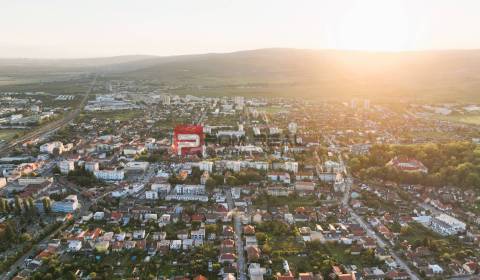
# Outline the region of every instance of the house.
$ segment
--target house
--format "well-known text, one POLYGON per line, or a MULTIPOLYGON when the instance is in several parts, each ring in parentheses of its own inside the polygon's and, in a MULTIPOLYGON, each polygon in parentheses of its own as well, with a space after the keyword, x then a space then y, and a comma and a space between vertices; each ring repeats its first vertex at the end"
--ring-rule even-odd
POLYGON ((122 232, 115 234, 114 239, 118 241, 124 241, 126 236, 126 233, 125 232, 122 232))
POLYGON ((245 236, 245 247, 253 246, 257 246, 258 244, 257 240, 255 235, 251 236, 245 236))
POLYGON ((222 247, 227 248, 234 248, 235 244, 234 240, 230 239, 224 239, 222 242, 222 247))
POLYGON ((193 280, 208 280, 208 278, 206 278, 206 277, 202 275, 199 275, 195 277, 194 276, 193 280))
POLYGON ((85 233, 84 238, 86 240, 91 240, 93 241, 97 239, 100 235, 102 231, 100 228, 95 228, 94 230, 88 231, 89 232, 85 233))
POLYGON ((95 221, 99 221, 104 219, 105 215, 105 213, 103 212, 98 211, 100 212, 95 212, 93 216, 93 218, 95 221))
POLYGON ((82 246, 82 242, 79 240, 72 240, 68 241, 68 249, 66 249, 70 252, 77 252, 81 250, 82 246))
POLYGON ((288 187, 278 186, 270 186, 268 187, 267 188, 267 194, 271 196, 288 196, 291 192, 289 188, 288 187))
POLYGON ((267 178, 271 181, 278 182, 284 182, 282 183, 291 184, 290 175, 288 172, 270 172, 267 174, 267 178))
POLYGON ((410 277, 408 273, 406 271, 402 270, 390 270, 386 275, 387 278, 393 280, 405 280, 410 279, 410 277))
POLYGON ((223 235, 228 237, 232 237, 234 235, 234 231, 232 227, 230 226, 224 226, 223 231, 223 235))
POLYGON ((244 225, 243 231, 245 235, 251 235, 255 234, 255 227, 251 225, 246 225, 245 227, 244 225))
POLYGON ((247 257, 249 261, 254 261, 259 259, 260 257, 261 250, 257 247, 259 246, 251 246, 247 247, 247 257))
POLYGON ((476 273, 479 269, 479 265, 476 262, 472 261, 468 261, 462 265, 462 267, 468 274, 472 274, 476 273))
POLYGON ((219 262, 222 263, 231 263, 235 262, 236 258, 236 255, 232 253, 224 253, 219 256, 219 262))
POLYGON ((295 184, 295 191, 301 193, 310 193, 314 191, 315 189, 315 184, 314 182, 298 181, 295 184))
POLYGON ((111 242, 105 241, 100 241, 95 244, 95 248, 97 252, 105 252, 109 249, 110 243, 111 242))
POLYGON ((427 274, 432 275, 438 275, 443 274, 444 271, 442 267, 437 264, 429 264, 428 266, 428 270, 427 274))
POLYGON ((424 173, 428 173, 428 168, 421 162, 417 160, 412 158, 400 157, 395 157, 386 164, 386 166, 392 167, 400 171, 406 172, 410 172, 415 173, 415 172, 424 173))
POLYGON ((183 250, 187 250, 191 249, 194 245, 194 240, 192 239, 183 239, 182 242, 182 248, 183 250))
POLYGON ((250 263, 248 268, 248 272, 250 279, 251 280, 263 280, 263 275, 266 274, 266 269, 261 267, 259 263, 250 263))
POLYGON ((195 240, 204 240, 205 238, 205 228, 201 228, 197 230, 192 230, 190 234, 192 239, 195 240))
POLYGON ((195 222, 200 223, 204 221, 205 220, 205 216, 202 214, 193 214, 191 217, 191 222, 195 222))
POLYGON ((256 212, 256 213, 252 215, 252 222, 258 224, 262 222, 262 218, 263 218, 261 213, 260 212, 256 212))
POLYGON ((365 279, 377 280, 381 280, 385 279, 385 275, 384 271, 377 267, 367 267, 363 269, 363 275, 365 279))
POLYGON ((182 247, 182 240, 172 240, 170 244, 170 250, 175 250, 177 251, 181 249, 182 247))
POLYGON ((311 272, 305 272, 303 273, 299 273, 298 276, 298 280, 323 280, 323 277, 320 275, 315 275, 311 272))
POLYGON ((140 239, 144 239, 146 234, 145 230, 135 230, 132 235, 133 239, 139 240, 140 239))
POLYGON ((365 237, 361 239, 361 242, 364 249, 376 249, 377 246, 376 243, 375 239, 374 239, 370 237, 365 237))

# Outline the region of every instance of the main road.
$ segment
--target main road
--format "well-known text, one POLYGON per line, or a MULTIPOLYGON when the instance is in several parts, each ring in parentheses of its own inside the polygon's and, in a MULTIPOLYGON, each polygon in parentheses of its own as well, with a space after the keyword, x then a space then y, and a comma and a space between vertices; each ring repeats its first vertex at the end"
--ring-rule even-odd
POLYGON ((234 225, 235 237, 235 241, 237 248, 237 272, 239 280, 247 280, 246 273, 246 266, 242 234, 243 229, 241 221, 241 214, 236 210, 231 193, 231 189, 226 189, 226 195, 227 201, 229 208, 233 215, 234 225))
MULTIPOLYGON (((344 162, 342 156, 341 151, 338 151, 338 156, 340 163, 343 167, 346 179, 346 185, 343 197, 341 202, 342 206, 348 209, 351 218, 363 228, 366 232, 368 236, 376 240, 377 243, 380 247, 388 249, 392 257, 399 266, 401 268, 408 273, 410 279, 414 280, 418 280, 420 279, 415 272, 411 270, 404 260, 397 254, 392 246, 388 243, 383 240, 367 222, 353 210, 349 204, 349 200, 351 195, 351 187, 353 183, 353 179, 349 173, 349 171, 344 162)), ((328 141, 331 146, 335 148, 335 145, 332 139, 326 137, 327 143, 328 141)), ((318 155, 317 156, 317 160, 319 160, 318 155)))
POLYGON ((66 114, 63 118, 49 123, 33 131, 11 141, 2 147, 0 149, 0 156, 4 156, 13 148, 18 145, 28 141, 32 140, 56 130, 66 125, 71 121, 75 119, 83 109, 95 84, 97 79, 97 75, 95 75, 89 87, 85 93, 82 99, 76 108, 72 111, 66 114))

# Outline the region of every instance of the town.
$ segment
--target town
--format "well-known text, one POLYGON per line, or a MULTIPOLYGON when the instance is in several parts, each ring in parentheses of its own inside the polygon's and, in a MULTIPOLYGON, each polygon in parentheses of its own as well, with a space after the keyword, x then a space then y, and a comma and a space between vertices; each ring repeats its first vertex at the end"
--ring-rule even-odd
POLYGON ((340 101, 318 101, 290 98, 171 94, 174 88, 127 80, 112 80, 94 77, 92 86, 85 82, 85 103, 81 103, 82 94, 22 92, 1 92, 0 124, 2 139, 0 165, 0 279, 250 279, 254 280, 361 279, 477 279, 480 269, 480 130, 478 126, 448 116, 475 113, 480 107, 470 104, 379 103, 363 98, 340 101), (55 126, 51 130, 28 134, 47 125, 55 126), (69 116, 68 122, 58 121, 69 116))

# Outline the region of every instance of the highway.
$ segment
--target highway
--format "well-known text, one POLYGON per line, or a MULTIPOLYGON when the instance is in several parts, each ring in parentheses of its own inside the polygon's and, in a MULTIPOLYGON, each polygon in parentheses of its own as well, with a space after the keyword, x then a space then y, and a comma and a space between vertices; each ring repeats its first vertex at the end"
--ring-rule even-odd
POLYGON ((94 79, 85 93, 82 99, 76 108, 72 111, 66 114, 63 118, 59 120, 53 121, 25 135, 11 141, 5 145, 0 148, 0 156, 4 156, 14 147, 27 141, 29 141, 52 132, 63 127, 76 118, 83 109, 95 84, 97 79, 97 75, 95 75, 94 79))

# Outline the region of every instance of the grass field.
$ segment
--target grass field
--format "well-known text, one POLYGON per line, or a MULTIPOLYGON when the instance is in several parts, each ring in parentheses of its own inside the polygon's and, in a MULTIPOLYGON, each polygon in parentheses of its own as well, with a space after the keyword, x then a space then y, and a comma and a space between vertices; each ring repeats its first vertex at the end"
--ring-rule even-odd
POLYGON ((462 123, 476 125, 480 125, 480 115, 453 115, 449 116, 442 116, 441 119, 450 121, 462 123))
POLYGON ((0 130, 0 140, 7 141, 8 141, 14 138, 16 134, 18 134, 22 132, 21 130, 9 129, 0 130))

